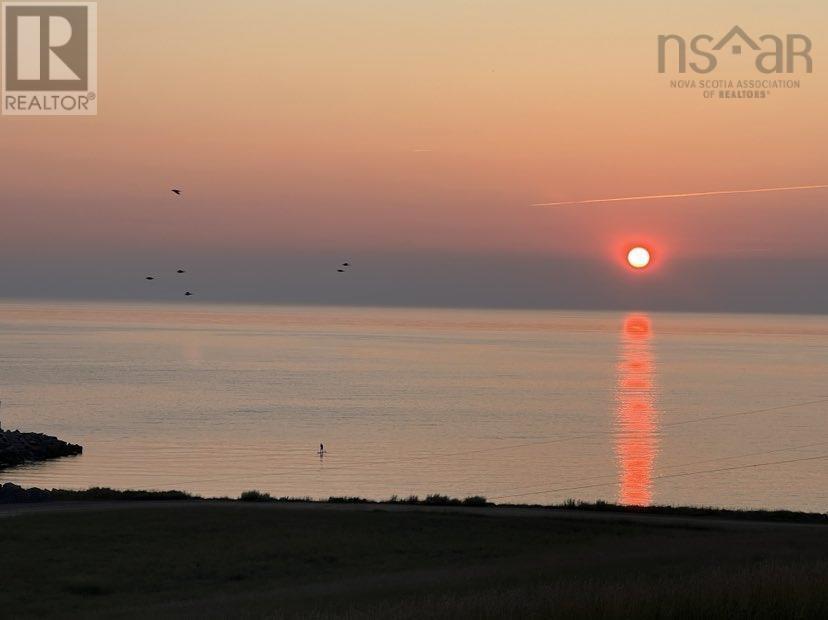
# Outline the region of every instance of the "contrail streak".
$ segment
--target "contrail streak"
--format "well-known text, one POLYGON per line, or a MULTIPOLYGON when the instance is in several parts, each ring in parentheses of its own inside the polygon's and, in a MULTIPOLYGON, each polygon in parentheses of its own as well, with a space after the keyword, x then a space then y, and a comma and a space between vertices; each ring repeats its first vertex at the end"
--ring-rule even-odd
POLYGON ((672 194, 638 196, 580 200, 566 201, 546 203, 537 203, 530 206, 541 207, 575 205, 621 202, 650 200, 701 197, 721 195, 747 194, 822 189, 828 188, 828 185, 807 185, 805 186, 799 186, 737 190, 728 190, 701 192, 672 194))

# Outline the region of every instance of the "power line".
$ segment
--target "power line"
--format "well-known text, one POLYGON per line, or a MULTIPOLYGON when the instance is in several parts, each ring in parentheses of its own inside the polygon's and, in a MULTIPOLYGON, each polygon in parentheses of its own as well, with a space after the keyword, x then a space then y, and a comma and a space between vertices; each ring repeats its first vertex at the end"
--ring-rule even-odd
MULTIPOLYGON (((417 456, 390 459, 358 461, 348 461, 336 465, 329 469, 336 470, 343 470, 361 466, 382 465, 421 461, 442 458, 449 458, 479 454, 513 450, 529 447, 549 445, 616 434, 615 429, 606 431, 595 431, 588 433, 545 441, 535 442, 449 453, 434 453, 417 456)), ((695 423, 729 418, 767 413, 828 402, 828 398, 800 402, 766 408, 710 416, 662 424, 660 428, 670 428, 695 423)), ((228 474, 229 475, 206 479, 179 481, 168 483, 173 485, 178 484, 190 484, 220 481, 234 479, 238 475, 228 474)), ((259 478, 270 478, 283 476, 298 471, 307 471, 309 467, 302 466, 294 468, 284 468, 280 471, 261 475, 259 478)))
POLYGON ((824 403, 828 402, 828 398, 825 398, 817 400, 797 403, 789 405, 778 406, 767 408, 748 411, 717 415, 708 417, 670 423, 662 425, 662 427, 672 427, 702 421, 708 421, 742 416, 766 413, 798 407, 824 403))
MULTIPOLYGON (((758 463, 739 466, 673 474, 668 474, 654 477, 653 479, 664 479, 682 477, 697 475, 708 473, 714 473, 752 468, 793 463, 826 459, 828 455, 810 457, 781 461, 758 463)), ((516 494, 505 495, 489 498, 495 500, 534 495, 592 488, 615 484, 615 482, 608 482, 589 485, 562 488, 516 494)))
MULTIPOLYGON (((758 456, 762 456, 782 452, 799 450, 828 445, 828 442, 814 443, 771 450, 754 452, 745 454, 735 455, 702 460, 678 464, 661 466, 665 469, 672 469, 695 466, 713 462, 758 456)), ((572 480, 570 482, 575 483, 612 478, 614 483, 617 479, 617 474, 605 474, 598 476, 594 476, 572 480)), ((530 486, 518 487, 512 491, 518 491, 536 489, 538 485, 528 485, 530 486)))

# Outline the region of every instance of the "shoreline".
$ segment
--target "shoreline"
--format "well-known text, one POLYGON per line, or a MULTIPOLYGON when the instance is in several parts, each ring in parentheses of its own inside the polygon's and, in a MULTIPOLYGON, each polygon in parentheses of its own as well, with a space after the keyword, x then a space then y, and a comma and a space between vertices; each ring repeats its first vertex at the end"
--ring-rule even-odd
POLYGON ((659 529, 666 528, 714 529, 721 531, 750 531, 783 528, 820 528, 828 526, 828 520, 783 520, 743 518, 709 515, 675 515, 655 513, 589 510, 549 506, 545 507, 498 505, 483 507, 445 506, 379 503, 359 503, 351 504, 302 501, 255 503, 223 499, 204 500, 90 500, 0 504, 0 519, 44 515, 96 514, 115 512, 133 515, 137 512, 150 511, 221 510, 226 509, 270 513, 317 513, 323 515, 372 514, 394 514, 416 516, 474 517, 498 519, 532 519, 589 524, 595 526, 602 524, 637 526, 659 529))
POLYGON ((245 505, 315 508, 350 508, 354 510, 433 510, 474 512, 493 515, 515 512, 552 515, 588 515, 592 518, 646 520, 655 518, 702 522, 740 522, 744 523, 828 525, 828 513, 817 513, 783 510, 738 510, 723 508, 691 506, 628 506, 603 502, 578 502, 570 500, 561 504, 497 504, 480 497, 470 497, 462 500, 442 495, 430 495, 425 498, 411 497, 403 499, 373 500, 357 497, 331 497, 327 499, 314 499, 306 497, 275 497, 255 491, 247 491, 238 498, 205 498, 180 491, 117 490, 102 488, 94 488, 82 491, 55 489, 24 488, 12 483, 0 484, 0 514, 13 512, 17 508, 20 513, 35 511, 24 507, 37 505, 37 511, 48 511, 49 506, 75 506, 81 509, 108 508, 122 506, 129 507, 174 505, 178 506, 245 505))

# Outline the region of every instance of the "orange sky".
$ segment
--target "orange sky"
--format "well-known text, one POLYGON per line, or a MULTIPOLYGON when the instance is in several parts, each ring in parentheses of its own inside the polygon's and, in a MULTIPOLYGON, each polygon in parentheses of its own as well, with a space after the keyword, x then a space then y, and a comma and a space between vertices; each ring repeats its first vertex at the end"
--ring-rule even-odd
MULTIPOLYGON (((651 241, 672 261, 713 256, 828 257, 828 192, 732 196, 665 202, 542 209, 532 203, 584 198, 828 183, 825 167, 828 4, 815 0, 771 3, 695 1, 558 3, 547 0, 390 2, 368 1, 249 0, 240 3, 203 0, 120 2, 99 2, 100 38, 99 116, 90 118, 0 118, 1 258, 113 256, 182 248, 201 254, 334 251, 473 254, 522 254, 593 258, 614 255, 629 241, 651 241), (657 74, 656 37, 662 33, 722 35, 736 23, 752 34, 802 32, 814 40, 815 73, 797 75, 801 89, 774 92, 764 101, 705 101, 699 92, 670 90, 668 76, 657 74), (176 202, 167 189, 184 187, 185 199, 176 202)), ((706 78, 757 77, 741 59, 706 78)))

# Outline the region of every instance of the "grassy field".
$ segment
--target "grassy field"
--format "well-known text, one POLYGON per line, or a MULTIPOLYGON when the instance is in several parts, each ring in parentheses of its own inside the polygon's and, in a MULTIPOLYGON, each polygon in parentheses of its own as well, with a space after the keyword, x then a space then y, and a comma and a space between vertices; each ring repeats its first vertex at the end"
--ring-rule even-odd
POLYGON ((121 509, 25 515, 0 519, 0 617, 172 617, 533 618, 561 617, 798 618, 828 617, 828 528, 822 525, 735 523, 641 516, 629 521, 612 515, 526 515, 497 509, 447 510, 420 508, 286 506, 275 504, 132 505, 121 509))

